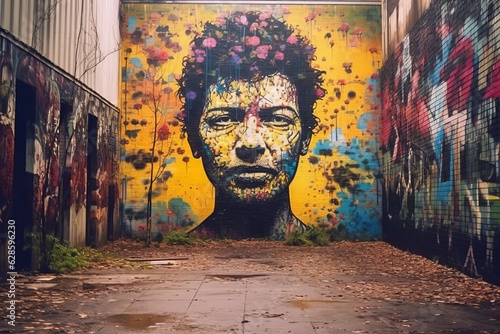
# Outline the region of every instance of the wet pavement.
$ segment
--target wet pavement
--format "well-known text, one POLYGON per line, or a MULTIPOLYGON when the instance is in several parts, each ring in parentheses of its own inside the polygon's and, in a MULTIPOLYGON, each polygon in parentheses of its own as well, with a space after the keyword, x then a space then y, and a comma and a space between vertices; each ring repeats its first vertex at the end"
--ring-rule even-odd
POLYGON ((165 333, 170 332, 189 333, 286 333, 309 334, 344 333, 442 333, 446 332, 467 333, 500 333, 500 314, 494 311, 460 305, 453 305, 442 303, 421 303, 365 298, 350 294, 339 281, 346 279, 333 276, 321 282, 329 287, 326 293, 324 286, 314 286, 310 277, 290 274, 239 270, 223 267, 196 272, 172 269, 158 270, 145 274, 141 272, 118 275, 108 274, 91 275, 84 279, 86 288, 97 289, 112 285, 122 285, 122 290, 80 304, 75 311, 88 316, 89 332, 102 334, 121 333, 165 333))
POLYGON ((500 290, 478 280, 473 280, 415 256, 390 249, 390 263, 387 257, 377 262, 385 250, 385 245, 368 246, 356 245, 356 252, 367 252, 365 258, 343 248, 300 249, 250 245, 211 250, 202 248, 186 249, 182 257, 160 258, 144 262, 153 265, 148 269, 131 267, 123 268, 100 268, 73 274, 54 276, 25 276, 18 279, 19 289, 37 292, 39 309, 31 307, 18 317, 17 333, 172 333, 286 333, 309 334, 344 333, 500 333, 500 314, 497 301, 500 290), (488 291, 490 295, 481 297, 492 301, 488 305, 474 302, 475 298, 479 300, 479 291, 488 291), (34 312, 43 312, 39 317, 28 318, 34 312), (412 267, 416 265, 416 273, 409 273, 412 267), (453 293, 460 288, 459 299, 453 293))

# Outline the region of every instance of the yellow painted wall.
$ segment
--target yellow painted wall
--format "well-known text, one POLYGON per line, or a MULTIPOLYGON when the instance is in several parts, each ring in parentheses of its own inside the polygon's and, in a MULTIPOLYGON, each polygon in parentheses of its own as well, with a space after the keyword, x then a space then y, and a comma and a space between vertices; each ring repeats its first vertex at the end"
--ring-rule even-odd
MULTIPOLYGON (((327 95, 317 105, 315 113, 320 119, 320 124, 310 146, 310 153, 301 158, 299 169, 291 187, 292 207, 295 214, 308 225, 318 224, 337 228, 342 224, 349 235, 373 238, 381 235, 379 216, 378 189, 376 176, 379 167, 377 158, 379 98, 378 71, 381 65, 381 6, 327 5, 248 5, 247 10, 269 11, 276 17, 282 17, 317 48, 314 66, 327 72, 324 76, 327 95), (331 168, 347 165, 360 176, 355 194, 331 179, 331 168), (332 155, 323 155, 325 148, 331 149, 332 155), (341 27, 348 23, 349 30, 343 32, 341 27), (346 63, 352 63, 351 74, 348 67, 346 63), (336 97, 335 88, 341 93, 336 97)), ((200 159, 193 159, 186 139, 182 138, 180 124, 174 119, 181 106, 175 94, 178 88, 175 79, 181 73, 183 57, 187 55, 190 43, 196 31, 201 32, 203 23, 214 19, 221 14, 242 10, 241 5, 213 4, 123 4, 121 32, 123 37, 121 56, 122 75, 121 88, 121 169, 123 212, 122 226, 132 232, 140 232, 145 225, 144 214, 150 167, 138 169, 131 162, 141 165, 140 152, 148 153, 152 143, 154 115, 145 100, 137 92, 150 95, 152 88, 141 76, 140 71, 146 69, 146 51, 155 48, 161 49, 166 60, 162 68, 166 79, 160 84, 163 94, 159 106, 163 111, 159 122, 168 126, 169 138, 158 143, 163 154, 159 159, 168 163, 166 171, 172 174, 167 181, 157 183, 153 219, 153 232, 182 219, 176 216, 168 202, 173 199, 183 202, 182 216, 198 224, 213 211, 214 189, 206 177, 200 159), (169 38, 158 36, 158 30, 166 30, 167 25, 169 38)))

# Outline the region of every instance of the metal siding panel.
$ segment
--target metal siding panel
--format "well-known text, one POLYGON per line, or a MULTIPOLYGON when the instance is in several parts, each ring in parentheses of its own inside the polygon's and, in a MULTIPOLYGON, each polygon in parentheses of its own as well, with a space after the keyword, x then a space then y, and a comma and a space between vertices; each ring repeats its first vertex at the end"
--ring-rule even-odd
POLYGON ((22 40, 23 40, 21 34, 19 27, 19 20, 17 19, 21 13, 20 14, 19 2, 17 1, 12 1, 11 4, 11 25, 12 31, 16 36, 22 40))
MULTIPOLYGON (((44 20, 42 23, 42 42, 40 46, 37 48, 42 51, 43 49, 42 54, 48 58, 51 59, 48 54, 48 51, 50 47, 50 34, 49 36, 50 30, 51 21, 50 17, 49 20, 44 20)), ((47 10, 48 11, 49 11, 52 4, 52 0, 50 0, 45 3, 45 6, 43 10, 43 14, 48 14, 47 10)))
POLYGON ((18 6, 17 2, 13 1, 11 1, 10 4, 10 15, 9 20, 10 24, 9 25, 9 29, 14 35, 19 36, 19 32, 16 25, 15 27, 15 24, 16 20, 13 18, 17 17, 18 13, 18 12, 16 9, 18 6))
POLYGON ((10 30, 11 21, 10 18, 10 13, 11 7, 9 2, 2 0, 0 0, 0 27, 1 27, 7 30, 10 30))
POLYGON ((84 55, 83 57, 85 51, 84 47, 86 38, 84 37, 86 36, 85 32, 87 27, 86 27, 84 18, 88 19, 86 11, 86 7, 84 2, 82 2, 81 7, 81 21, 79 21, 79 25, 77 28, 77 39, 76 43, 78 43, 78 51, 75 55, 75 60, 77 65, 76 68, 76 77, 83 81, 81 69, 82 65, 83 67, 84 55))
POLYGON ((31 7, 30 4, 33 0, 28 0, 26 1, 11 1, 15 3, 13 7, 14 11, 11 18, 14 28, 15 34, 19 39, 28 44, 30 44, 33 30, 32 23, 32 18, 33 13, 29 11, 31 7))
POLYGON ((34 46, 37 42, 39 38, 40 38, 39 33, 36 28, 38 24, 39 17, 38 13, 43 7, 43 1, 33 1, 33 7, 31 13, 30 25, 32 31, 29 46, 34 46))
POLYGON ((50 50, 49 54, 52 59, 60 66, 65 69, 64 62, 65 55, 67 51, 67 48, 64 42, 65 38, 64 39, 65 30, 63 26, 60 26, 65 19, 65 12, 66 2, 62 2, 57 5, 53 18, 50 23, 50 27, 52 39, 49 41, 50 45, 50 50))
POLYGON ((27 9, 26 13, 27 13, 26 21, 25 23, 29 30, 30 42, 30 44, 33 38, 34 22, 34 21, 36 6, 36 1, 34 0, 31 0, 27 1, 27 9))
POLYGON ((22 9, 22 1, 16 1, 17 6, 16 7, 16 14, 18 14, 11 19, 13 19, 17 29, 17 32, 18 36, 22 41, 27 42, 26 36, 24 32, 23 23, 23 18, 24 14, 22 9))
POLYGON ((94 80, 96 89, 100 91, 102 95, 114 104, 118 104, 119 70, 119 52, 112 52, 119 47, 119 41, 120 37, 118 16, 119 8, 119 0, 114 0, 105 2, 100 1, 96 19, 97 26, 99 33, 99 39, 101 44, 102 56, 107 56, 105 60, 100 64, 95 72, 95 76, 94 80))
POLYGON ((74 46, 71 45, 71 41, 74 41, 71 35, 73 31, 72 25, 74 20, 74 15, 71 10, 73 5, 75 1, 71 1, 68 3, 67 1, 60 9, 60 27, 58 30, 58 37, 59 43, 61 48, 59 57, 61 58, 61 65, 68 73, 73 74, 72 67, 72 62, 71 55, 74 54, 74 46))
POLYGON ((76 43, 78 36, 79 27, 81 18, 78 17, 77 13, 81 13, 81 6, 80 1, 72 1, 70 10, 72 14, 72 19, 68 28, 70 29, 69 34, 70 41, 74 41, 72 45, 73 49, 72 56, 70 60, 70 72, 73 76, 74 72, 74 62, 75 62, 74 58, 77 51, 76 47, 76 43))
POLYGON ((116 0, 99 1, 71 0, 60 1, 56 0, 0 0, 0 25, 25 43, 31 46, 36 42, 36 49, 45 57, 71 75, 75 74, 75 54, 77 58, 78 71, 75 78, 81 78, 84 83, 115 105, 118 103, 119 79, 119 52, 115 51, 119 46, 120 38, 118 16, 120 1, 116 0), (82 72, 90 67, 84 63, 88 61, 85 55, 91 53, 93 57, 97 53, 93 46, 91 14, 93 13, 99 40, 102 55, 107 57, 99 64, 92 68, 82 77, 82 72), (37 40, 33 42, 33 35, 38 19, 41 15, 47 14, 51 6, 57 5, 50 18, 39 23, 39 27, 37 31, 37 40), (76 46, 82 18, 83 22, 81 38, 78 50, 76 46))
MULTIPOLYGON (((61 7, 60 5, 56 7, 53 18, 50 21, 48 25, 49 34, 54 37, 47 43, 47 50, 46 55, 55 63, 63 68, 64 68, 62 61, 63 57, 62 57, 64 45, 63 45, 61 36, 61 32, 63 28, 61 24, 62 24, 61 14, 61 7)), ((51 2, 53 0, 48 0, 51 2)))

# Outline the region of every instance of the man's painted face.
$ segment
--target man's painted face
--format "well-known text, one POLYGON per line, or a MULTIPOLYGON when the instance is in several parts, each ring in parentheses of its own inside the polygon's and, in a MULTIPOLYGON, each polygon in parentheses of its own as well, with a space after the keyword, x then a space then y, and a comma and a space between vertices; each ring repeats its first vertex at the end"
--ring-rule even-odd
POLYGON ((302 130, 298 109, 296 88, 286 76, 276 74, 254 82, 239 81, 223 82, 210 87, 200 122, 199 131, 203 147, 201 154, 207 175, 215 186, 235 198, 246 201, 256 201, 269 199, 285 191, 295 175, 299 156, 307 150, 307 143, 303 143, 302 130))

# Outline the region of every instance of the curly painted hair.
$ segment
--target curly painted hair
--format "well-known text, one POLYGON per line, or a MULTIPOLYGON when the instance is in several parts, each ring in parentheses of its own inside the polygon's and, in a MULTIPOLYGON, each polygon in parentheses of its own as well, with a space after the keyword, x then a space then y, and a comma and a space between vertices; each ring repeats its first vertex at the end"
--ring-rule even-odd
POLYGON ((318 123, 317 118, 313 113, 316 101, 324 96, 326 91, 322 86, 324 72, 313 68, 310 63, 315 59, 315 49, 306 38, 298 34, 294 35, 294 29, 283 21, 263 12, 242 12, 238 11, 228 16, 220 16, 213 22, 207 22, 201 35, 197 35, 190 44, 190 54, 184 58, 182 76, 178 79, 179 89, 177 93, 182 105, 178 119, 183 122, 183 129, 189 135, 195 135, 198 131, 199 122, 205 102, 207 91, 212 84, 223 85, 235 80, 255 81, 277 73, 285 74, 297 88, 299 111, 304 132, 309 136, 318 123))

